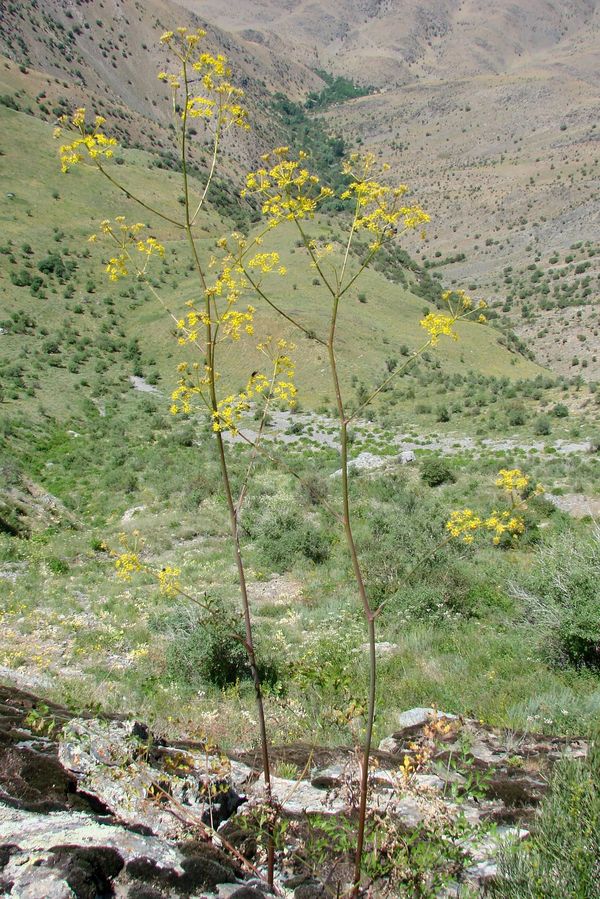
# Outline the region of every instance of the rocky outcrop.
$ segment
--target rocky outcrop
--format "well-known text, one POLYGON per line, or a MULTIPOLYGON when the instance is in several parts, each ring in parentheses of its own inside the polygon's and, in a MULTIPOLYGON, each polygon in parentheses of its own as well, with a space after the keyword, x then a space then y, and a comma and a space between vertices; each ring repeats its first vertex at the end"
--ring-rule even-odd
POLYGON ((206 824, 216 825, 243 801, 231 784, 243 780, 247 769, 234 765, 216 770, 216 757, 200 744, 186 743, 170 746, 153 739, 147 729, 135 722, 72 717, 66 709, 12 688, 0 687, 0 893, 25 899, 57 899, 118 896, 145 899, 213 894, 221 883, 244 889, 242 864, 212 845, 206 824))
POLYGON ((45 529, 53 525, 62 523, 75 528, 79 526, 78 520, 59 499, 46 491, 39 485, 25 476, 0 467, 0 531, 16 536, 29 537, 32 532, 45 529))
MULTIPOLYGON (((266 796, 259 753, 230 758, 199 742, 157 739, 140 723, 114 717, 73 716, 65 709, 12 688, 0 688, 0 893, 25 899, 57 899, 118 896, 145 899, 182 896, 257 899, 267 890, 260 874, 264 859, 260 820, 264 820, 266 796)), ((458 834, 460 849, 448 870, 456 882, 445 887, 444 896, 459 895, 465 883, 479 890, 495 873, 494 859, 500 838, 523 839, 546 785, 552 764, 561 757, 581 758, 588 751, 585 741, 511 733, 429 708, 415 708, 398 716, 398 729, 373 752, 369 776, 369 812, 382 846, 386 832, 401 840, 436 838, 449 845, 458 834)), ((315 748, 302 743, 272 749, 274 766, 296 766, 297 776, 272 778, 272 798, 284 836, 277 853, 279 894, 301 899, 325 895, 330 887, 345 883, 350 875, 348 842, 337 845, 333 836, 326 836, 318 869, 310 866, 305 846, 316 830, 335 835, 336 820, 343 836, 357 812, 360 755, 350 749, 315 748)), ((373 897, 393 897, 395 888, 384 875, 370 884, 373 897)))

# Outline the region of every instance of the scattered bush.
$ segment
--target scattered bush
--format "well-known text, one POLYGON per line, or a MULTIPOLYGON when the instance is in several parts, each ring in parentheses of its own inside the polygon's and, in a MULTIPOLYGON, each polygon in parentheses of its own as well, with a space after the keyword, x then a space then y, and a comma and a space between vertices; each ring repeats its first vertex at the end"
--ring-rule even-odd
MULTIPOLYGON (((242 640, 236 636, 225 609, 215 606, 214 614, 210 618, 200 619, 193 614, 172 623, 173 635, 166 652, 167 676, 195 691, 208 683, 221 689, 244 680, 252 679, 247 656, 242 640)), ((279 670, 272 660, 261 660, 258 664, 261 681, 265 685, 273 687, 280 681, 279 670)))
POLYGON ((591 535, 581 536, 568 532, 552 543, 541 546, 530 574, 521 589, 515 588, 515 594, 523 603, 526 614, 535 623, 541 646, 547 647, 556 663, 600 669, 600 594, 597 587, 600 582, 600 530, 595 529, 591 535))
POLYGON ((421 467, 421 478, 428 486, 433 487, 441 485, 445 483, 454 483, 456 479, 451 467, 446 461, 440 458, 430 458, 425 460, 421 467))

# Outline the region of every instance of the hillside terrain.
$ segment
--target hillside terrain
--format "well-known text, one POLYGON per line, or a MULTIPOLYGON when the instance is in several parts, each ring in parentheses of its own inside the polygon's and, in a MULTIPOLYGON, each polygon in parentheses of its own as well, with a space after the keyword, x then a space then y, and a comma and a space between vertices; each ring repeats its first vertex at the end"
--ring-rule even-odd
MULTIPOLYGON (((506 303, 505 274, 539 263, 554 273, 549 258, 570 256, 572 246, 584 242, 596 256, 600 239, 600 170, 597 74, 600 63, 600 6, 587 0, 555 4, 542 0, 519 7, 505 0, 492 6, 473 0, 448 0, 442 3, 336 1, 325 6, 307 2, 271 3, 240 2, 225 16, 218 2, 203 5, 207 17, 260 44, 287 41, 291 59, 312 59, 314 66, 377 88, 373 94, 331 107, 323 114, 329 126, 391 162, 394 172, 411 184, 434 219, 422 254, 443 265, 444 279, 471 286, 504 307, 506 303)), ((567 301, 532 291, 511 303, 505 313, 541 359, 562 373, 579 373, 592 380, 600 374, 597 347, 580 339, 598 327, 597 304, 600 274, 596 259, 589 265, 584 286, 572 267, 563 274, 572 293, 567 301), (566 343, 555 343, 536 336, 546 328, 564 331, 566 343)))
MULTIPOLYGON (((308 95, 319 96, 334 75, 365 86, 365 97, 331 93, 308 114, 307 120, 345 138, 346 146, 372 150, 391 164, 394 175, 408 182, 433 217, 426 242, 410 248, 421 260, 435 267, 447 285, 466 286, 495 303, 511 327, 528 342, 540 362, 561 373, 595 380, 600 372, 593 331, 597 331, 598 265, 600 238, 600 171, 597 80, 600 10, 591 0, 553 4, 542 0, 518 10, 509 2, 496 3, 492 15, 485 3, 451 0, 438 4, 364 2, 339 0, 324 7, 298 0, 284 4, 241 2, 226 11, 215 1, 199 5, 155 0, 142 5, 95 0, 74 4, 54 0, 43 5, 2 2, 0 46, 10 59, 0 70, 0 91, 49 121, 93 95, 98 112, 110 115, 118 138, 161 154, 162 164, 173 165, 169 105, 155 74, 162 58, 156 44, 161 32, 179 19, 209 25, 209 41, 226 52, 248 97, 253 131, 226 141, 224 174, 236 184, 261 153, 286 139, 286 124, 272 107, 275 93, 303 105, 308 95), (514 273, 535 268, 544 270, 548 287, 539 282, 513 290, 514 273), (584 244, 586 269, 567 261, 584 244), (565 334, 560 342, 543 339, 557 327, 565 334)), ((191 156, 199 166, 207 164, 207 137, 200 132, 191 156)))

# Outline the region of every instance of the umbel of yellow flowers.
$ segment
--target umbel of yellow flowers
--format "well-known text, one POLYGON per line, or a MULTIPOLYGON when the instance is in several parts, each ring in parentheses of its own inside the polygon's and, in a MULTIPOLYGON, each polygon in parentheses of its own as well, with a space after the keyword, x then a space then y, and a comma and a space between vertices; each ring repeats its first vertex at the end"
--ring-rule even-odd
MULTIPOLYGON (((526 510, 528 491, 530 480, 520 469, 501 469, 495 482, 510 498, 509 508, 500 511, 494 510, 486 517, 481 517, 469 508, 453 511, 445 526, 450 538, 459 538, 467 544, 473 543, 476 532, 486 531, 492 534, 492 542, 498 546, 505 535, 515 539, 525 531, 525 522, 521 512, 526 510)), ((539 483, 531 493, 536 496, 544 492, 543 486, 539 483)))

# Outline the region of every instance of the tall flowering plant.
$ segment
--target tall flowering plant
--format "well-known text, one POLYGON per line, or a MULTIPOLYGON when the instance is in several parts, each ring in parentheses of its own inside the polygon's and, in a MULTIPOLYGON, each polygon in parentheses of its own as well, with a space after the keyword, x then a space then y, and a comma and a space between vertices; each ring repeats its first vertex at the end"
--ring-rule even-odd
MULTIPOLYGON (((346 184, 339 197, 351 211, 340 224, 346 230, 341 252, 311 237, 309 224, 335 192, 310 170, 309 156, 282 146, 261 157, 261 165, 246 177, 242 195, 255 198, 264 220, 249 238, 236 232, 218 240, 215 255, 205 263, 198 248, 198 228, 217 166, 224 134, 231 130, 249 128, 242 91, 234 85, 226 57, 203 50, 204 31, 180 28, 164 33, 161 40, 173 65, 157 75, 170 89, 179 142, 183 196, 182 216, 170 215, 121 183, 109 166, 117 141, 105 133, 103 117, 88 118, 83 107, 61 121, 55 136, 69 135, 59 148, 63 172, 78 164, 92 166, 125 196, 185 239, 198 286, 198 299, 188 301, 182 311, 172 312, 149 277, 151 266, 165 257, 165 245, 147 232, 144 224, 120 217, 102 222, 90 241, 106 240, 111 250, 104 269, 110 281, 132 276, 144 282, 175 323, 178 345, 192 350, 192 362, 180 361, 170 407, 174 415, 203 411, 208 417, 219 463, 240 593, 243 632, 237 637, 245 648, 254 685, 267 801, 267 881, 273 885, 277 808, 272 799, 269 742, 240 529, 240 516, 269 410, 274 403, 293 407, 296 402, 294 343, 287 337, 255 336, 256 317, 261 306, 275 312, 291 331, 295 329, 319 344, 326 353, 338 417, 341 470, 341 508, 334 513, 342 528, 368 636, 369 680, 366 722, 362 742, 362 762, 352 895, 359 896, 368 803, 368 777, 376 704, 377 669, 375 628, 384 604, 375 607, 369 600, 355 537, 349 490, 349 425, 404 369, 443 337, 457 338, 456 324, 470 318, 484 324, 483 302, 475 303, 463 290, 445 292, 445 310, 426 313, 420 323, 424 332, 422 345, 351 410, 343 393, 338 360, 338 327, 350 289, 382 249, 409 232, 422 232, 430 217, 418 204, 409 201, 406 184, 389 185, 389 167, 379 167, 373 155, 352 154, 342 166, 346 184), (293 223, 310 264, 327 291, 328 326, 320 334, 273 297, 269 282, 287 275, 278 253, 267 246, 270 234, 285 223, 293 223), (190 123, 201 120, 212 135, 212 152, 201 190, 189 176, 190 123), (222 387, 240 340, 253 340, 263 365, 249 374, 238 392, 222 387), (234 494, 225 435, 240 437, 253 449, 240 491, 234 494), (244 417, 259 399, 262 411, 257 436, 251 439, 240 427, 244 417)), ((481 530, 492 534, 493 543, 516 539, 525 527, 522 515, 529 482, 517 469, 500 471, 498 484, 509 498, 509 506, 481 517, 468 508, 451 513, 443 539, 431 552, 455 538, 469 544, 481 530)), ((170 566, 155 572, 144 560, 137 534, 132 544, 123 534, 124 550, 116 555, 117 574, 128 580, 141 570, 152 574, 164 595, 188 597, 210 614, 214 611, 209 598, 185 589, 178 569, 170 566)))

